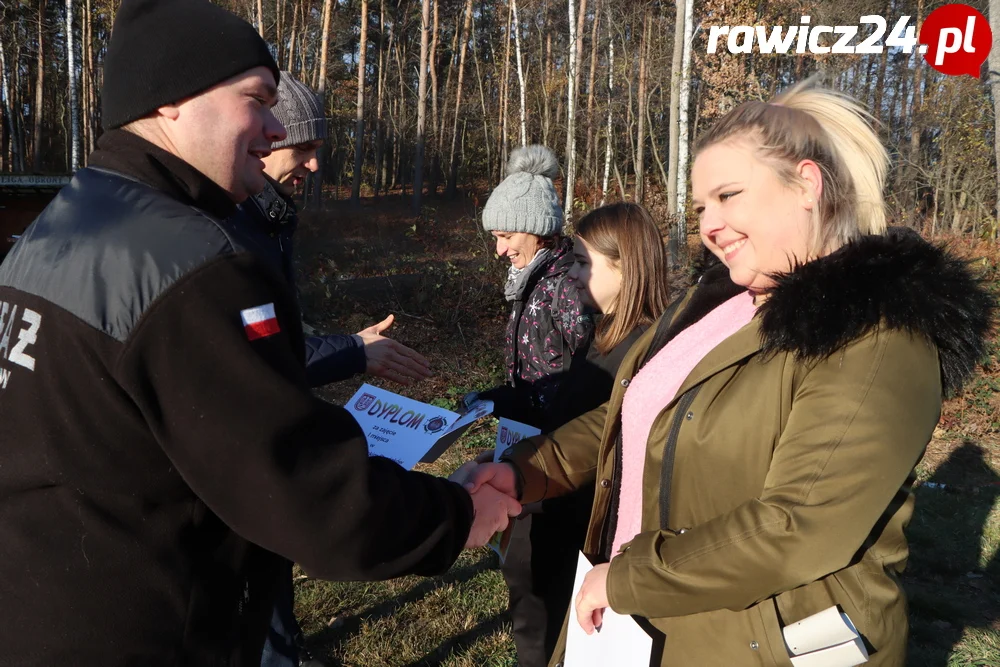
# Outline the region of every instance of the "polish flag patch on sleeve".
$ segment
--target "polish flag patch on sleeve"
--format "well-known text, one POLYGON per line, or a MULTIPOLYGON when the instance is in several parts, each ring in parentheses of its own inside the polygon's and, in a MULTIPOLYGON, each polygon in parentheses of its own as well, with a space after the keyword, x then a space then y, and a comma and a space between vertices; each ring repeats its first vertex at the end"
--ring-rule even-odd
POLYGON ((277 320, 273 303, 268 303, 257 307, 245 309, 241 311, 241 317, 244 328, 249 340, 254 340, 270 336, 280 332, 280 327, 277 320))

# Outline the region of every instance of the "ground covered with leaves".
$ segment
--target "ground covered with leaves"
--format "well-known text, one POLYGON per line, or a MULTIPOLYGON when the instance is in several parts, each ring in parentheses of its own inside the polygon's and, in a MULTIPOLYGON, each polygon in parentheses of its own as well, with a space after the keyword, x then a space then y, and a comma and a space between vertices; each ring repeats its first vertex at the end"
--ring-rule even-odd
MULTIPOLYGON (((393 313, 397 320, 389 334, 430 358, 436 375, 410 388, 364 377, 325 388, 319 393, 327 400, 343 403, 366 381, 420 400, 452 409, 466 392, 496 385, 503 376, 503 326, 507 312, 501 293, 507 262, 495 259, 492 240, 477 224, 478 201, 472 195, 451 203, 431 199, 420 218, 409 214, 409 199, 389 198, 352 208, 344 202, 333 202, 322 212, 305 212, 296 240, 305 324, 321 332, 355 332, 393 313)), ((917 509, 908 531, 912 557, 902 580, 911 604, 910 664, 919 667, 982 667, 1000 665, 1000 343, 994 340, 983 372, 962 395, 949 399, 930 447, 918 468, 917 509)), ((512 667, 517 664, 506 611, 506 589, 493 554, 485 549, 464 553, 448 574, 434 578, 408 577, 385 583, 340 583, 315 580, 296 570, 296 610, 314 652, 336 666, 383 667, 427 665, 512 667)), ((488 418, 474 427, 435 464, 420 468, 442 475, 493 444, 496 421, 488 418)), ((951 241, 952 246, 975 261, 995 286, 1000 278, 1000 254, 995 244, 951 241)), ((677 272, 675 288, 683 286, 683 272, 677 272)))

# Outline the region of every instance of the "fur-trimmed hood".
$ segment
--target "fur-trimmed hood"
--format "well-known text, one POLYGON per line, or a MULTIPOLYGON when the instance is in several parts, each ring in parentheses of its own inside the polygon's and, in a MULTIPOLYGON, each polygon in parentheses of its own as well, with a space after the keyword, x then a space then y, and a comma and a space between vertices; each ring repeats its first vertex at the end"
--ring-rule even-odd
POLYGON ((920 334, 933 341, 939 350, 942 384, 947 395, 956 392, 970 378, 985 353, 987 341, 993 326, 996 301, 970 268, 968 262, 927 241, 908 228, 893 228, 885 235, 868 235, 825 257, 800 266, 788 274, 775 276, 776 284, 766 302, 759 308, 764 353, 793 352, 803 358, 823 358, 879 326, 920 334))

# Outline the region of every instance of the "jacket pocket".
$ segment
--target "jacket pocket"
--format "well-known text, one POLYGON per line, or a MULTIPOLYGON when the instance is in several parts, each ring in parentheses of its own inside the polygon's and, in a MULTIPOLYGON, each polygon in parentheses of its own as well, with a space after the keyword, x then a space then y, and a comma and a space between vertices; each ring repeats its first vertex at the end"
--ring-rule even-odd
POLYGON ((762 639, 759 644, 763 664, 778 667, 792 667, 790 656, 785 645, 775 599, 769 598, 756 605, 762 639))

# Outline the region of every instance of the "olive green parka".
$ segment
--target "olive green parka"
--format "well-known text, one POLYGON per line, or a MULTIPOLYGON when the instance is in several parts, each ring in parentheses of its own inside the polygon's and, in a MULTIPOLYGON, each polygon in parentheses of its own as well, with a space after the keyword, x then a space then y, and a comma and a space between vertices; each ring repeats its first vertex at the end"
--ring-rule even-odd
MULTIPOLYGON (((943 392, 956 390, 971 374, 984 351, 995 303, 963 263, 908 230, 891 230, 886 236, 868 236, 782 276, 753 320, 700 361, 655 420, 648 437, 643 474, 642 531, 616 554, 608 553, 614 535, 620 468, 621 406, 630 381, 646 361, 677 334, 742 289, 729 282, 728 269, 717 263, 637 342, 621 365, 610 402, 548 435, 520 442, 503 456, 518 469, 523 503, 556 496, 594 480, 598 486, 585 552, 596 560, 611 560, 606 589, 612 610, 646 618, 662 635, 662 666, 790 666, 780 628, 837 604, 848 614, 869 646, 871 667, 904 665, 907 639, 907 604, 897 578, 909 557, 904 531, 913 511, 912 476, 939 418, 943 392)), ((564 650, 560 644, 551 663, 560 664, 564 650)))

